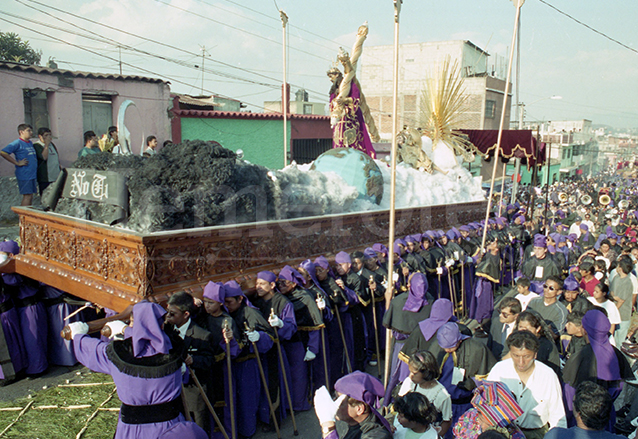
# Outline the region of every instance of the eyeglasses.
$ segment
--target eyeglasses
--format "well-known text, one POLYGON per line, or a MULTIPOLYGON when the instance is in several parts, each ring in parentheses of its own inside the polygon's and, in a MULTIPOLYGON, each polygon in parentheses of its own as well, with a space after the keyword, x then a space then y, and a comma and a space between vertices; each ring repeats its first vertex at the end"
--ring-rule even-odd
POLYGON ((544 284, 543 287, 545 289, 549 289, 551 291, 555 291, 559 289, 552 286, 550 286, 546 284, 544 284))
POLYGON ((504 317, 508 317, 514 315, 513 313, 509 313, 502 311, 501 310, 499 314, 503 316, 504 317))

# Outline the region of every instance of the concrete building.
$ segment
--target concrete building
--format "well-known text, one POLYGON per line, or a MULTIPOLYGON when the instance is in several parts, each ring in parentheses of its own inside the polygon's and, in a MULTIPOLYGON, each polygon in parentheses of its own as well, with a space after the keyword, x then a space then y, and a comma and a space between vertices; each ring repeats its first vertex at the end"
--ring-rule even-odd
MULTIPOLYGON (((293 114, 308 115, 327 115, 326 110, 327 104, 324 102, 310 102, 308 92, 304 89, 299 89, 295 94, 295 99, 290 101, 289 102, 289 113, 293 114)), ((264 101, 264 113, 282 113, 282 108, 281 101, 264 101)))
POLYGON ((177 95, 179 98, 179 104, 181 109, 190 110, 190 109, 197 110, 207 110, 226 111, 237 112, 246 107, 241 101, 230 98, 222 97, 217 95, 193 96, 182 94, 171 94, 172 99, 177 95))
MULTIPOLYGON (((399 126, 405 125, 420 126, 419 110, 421 106, 422 92, 425 79, 435 73, 448 56, 452 63, 457 62, 461 70, 465 91, 468 96, 467 107, 464 112, 464 122, 456 129, 498 129, 503 105, 507 61, 497 55, 492 56, 484 50, 465 40, 404 44, 400 45, 399 60, 399 126)), ((382 138, 391 140, 392 119, 393 45, 381 46, 365 47, 360 62, 361 70, 358 75, 366 98, 382 138)), ((505 111, 505 126, 509 127, 510 109, 509 103, 505 111)))
MULTIPOLYGON (((210 140, 219 142, 222 146, 234 151, 241 149, 247 161, 274 169, 281 169, 284 164, 283 118, 282 113, 255 113, 247 112, 183 109, 180 97, 176 95, 173 100, 173 107, 170 111, 171 117, 172 140, 176 143, 186 140, 210 140)), ((289 114, 287 124, 288 163, 294 159, 298 164, 311 162, 319 155, 332 147, 332 132, 328 116, 289 114)))
MULTIPOLYGON (((17 126, 22 123, 32 124, 36 135, 38 128, 46 126, 52 130, 53 142, 59 150, 62 166, 67 167, 77 159, 78 152, 83 146, 83 132, 93 130, 99 136, 106 133, 109 126, 117 125, 119 107, 127 100, 133 101, 134 106, 129 106, 125 113, 125 125, 130 132, 131 148, 138 155, 143 149, 145 137, 151 134, 157 136, 160 144, 169 137, 170 124, 167 111, 170 106, 170 96, 169 83, 161 79, 129 75, 107 74, 73 71, 7 62, 0 62, 0 94, 5 111, 0 119, 0 148, 18 138, 17 126)), ((0 160, 0 176, 10 176, 14 174, 14 166, 4 160, 0 160)))
MULTIPOLYGON (((533 130, 540 137, 542 142, 546 143, 546 148, 550 153, 552 168, 550 175, 550 184, 559 181, 564 181, 570 178, 587 177, 595 174, 603 168, 604 164, 600 162, 598 142, 595 137, 594 131, 590 120, 583 119, 575 121, 527 122, 525 128, 533 130)), ((544 169, 539 172, 539 181, 545 184, 547 180, 546 173, 543 177, 544 169)), ((528 182, 532 177, 523 172, 523 182, 528 182)))

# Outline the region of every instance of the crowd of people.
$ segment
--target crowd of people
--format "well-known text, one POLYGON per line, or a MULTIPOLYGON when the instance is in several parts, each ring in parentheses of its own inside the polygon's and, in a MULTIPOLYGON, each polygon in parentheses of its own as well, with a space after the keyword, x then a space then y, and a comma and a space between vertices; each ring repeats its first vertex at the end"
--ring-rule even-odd
MULTIPOLYGON (((112 340, 88 334, 86 322, 99 317, 91 307, 63 320, 86 303, 63 292, 14 273, 3 273, 0 300, 0 373, 5 385, 22 376, 44 374, 49 364, 72 365, 78 361, 95 371, 112 374, 122 403, 116 438, 160 437, 170 430, 190 429, 205 437, 222 437, 222 430, 237 437, 252 437, 259 430, 278 430, 283 422, 295 422, 294 413, 315 409, 325 438, 339 438, 337 420, 346 422, 345 438, 539 438, 560 435, 611 437, 614 432, 629 434, 638 410, 626 383, 635 380, 632 358, 621 351, 636 351, 631 320, 638 292, 635 264, 638 257, 636 197, 633 180, 604 173, 601 177, 553 186, 539 204, 523 193, 516 204, 497 206, 489 220, 443 230, 419 231, 397 239, 389 250, 382 242, 350 253, 321 256, 255 275, 254 288, 243 289, 235 280, 207 283, 200 298, 182 290, 171 295, 165 307, 149 302, 136 303, 129 323, 109 322, 112 340), (70 321, 71 340, 63 340, 57 334, 70 321), (623 391, 624 408, 618 417, 613 405, 623 391), (381 370, 381 359, 387 358, 388 377, 381 370), (394 252, 395 267, 388 267, 389 251, 394 252)), ((18 153, 31 136, 28 125, 21 130, 18 146, 2 155, 16 161, 16 173, 31 153, 18 153)), ((20 250, 15 241, 0 242, 0 268, 20 250)), ((44 137, 41 155, 53 156, 50 142, 44 137)), ((84 135, 89 144, 98 138, 84 135)))
MULTIPOLYGON (((40 127, 37 132, 38 141, 32 142, 35 132, 30 124, 20 124, 17 129, 19 137, 1 150, 0 155, 14 166, 20 195, 22 195, 21 206, 30 206, 33 201, 33 195, 38 193, 42 195, 43 191, 57 179, 62 169, 59 152, 56 146, 52 141, 52 131, 47 127, 40 127)), ((83 146, 78 152, 78 158, 101 152, 119 154, 123 153, 119 139, 117 126, 111 126, 101 141, 93 130, 88 130, 83 135, 83 146)), ((156 153, 158 145, 157 136, 151 135, 146 138, 145 148, 141 154, 145 157, 150 157, 156 153)), ((171 144, 170 140, 164 141, 164 146, 171 144)))

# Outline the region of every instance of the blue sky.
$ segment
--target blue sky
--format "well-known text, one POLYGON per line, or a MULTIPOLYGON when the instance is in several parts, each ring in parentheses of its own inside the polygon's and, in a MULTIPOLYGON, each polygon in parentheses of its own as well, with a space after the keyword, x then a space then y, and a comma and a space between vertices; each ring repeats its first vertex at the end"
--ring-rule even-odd
MULTIPOLYGON (((257 112, 265 100, 277 100, 281 94, 277 88, 282 78, 282 27, 274 0, 36 0, 4 0, 0 6, 0 18, 14 23, 0 22, 0 31, 15 31, 43 51, 43 63, 53 56, 60 68, 117 73, 120 49, 124 73, 163 77, 171 81, 172 91, 195 94, 200 93, 201 79, 201 48, 206 47, 204 82, 205 93, 215 93, 242 100, 257 112), (50 38, 64 40, 110 58, 105 58, 50 38), (124 30, 135 35, 128 35, 102 27, 98 23, 124 30), (87 32, 100 41, 87 39, 74 34, 87 32), (63 31, 32 22, 27 19, 59 26, 63 31), (171 58, 170 63, 140 51, 171 58), (55 6, 65 12, 56 11, 41 5, 55 6), (178 49, 157 45, 155 41, 174 46, 178 49), (87 21, 70 16, 68 12, 84 17, 87 21)), ((638 127, 638 36, 635 21, 638 16, 638 2, 631 0, 605 2, 590 0, 543 0, 555 7, 633 49, 623 47, 564 16, 539 0, 527 0, 522 8, 520 100, 526 102, 527 119, 546 120, 590 119, 595 124, 608 124, 618 128, 638 127), (553 95, 563 96, 561 100, 545 99, 553 95)), ((313 101, 326 101, 329 84, 325 72, 341 45, 350 50, 358 26, 368 20, 370 31, 366 46, 393 44, 393 4, 391 0, 277 0, 277 4, 289 17, 289 49, 288 72, 293 94, 300 86, 307 88, 313 101)), ((460 39, 467 39, 492 54, 507 55, 512 36, 515 8, 509 0, 469 0, 425 1, 405 0, 401 14, 400 41, 404 43, 460 39)))

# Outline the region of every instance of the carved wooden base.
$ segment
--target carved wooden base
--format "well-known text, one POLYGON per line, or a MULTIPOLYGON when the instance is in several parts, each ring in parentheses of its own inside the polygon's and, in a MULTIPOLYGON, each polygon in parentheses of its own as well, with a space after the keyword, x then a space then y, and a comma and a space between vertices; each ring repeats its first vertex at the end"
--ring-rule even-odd
MULTIPOLYGON (((308 258, 365 248, 376 242, 387 244, 389 211, 380 211, 244 224, 161 232, 145 235, 92 222, 23 207, 14 207, 20 218, 21 255, 16 256, 16 269, 18 273, 46 283, 69 293, 118 311, 148 296, 186 289, 198 292, 209 281, 225 281, 236 278, 246 290, 254 286, 254 276, 258 271, 278 269, 287 264, 296 264, 308 258)), ((396 237, 437 229, 447 229, 484 218, 486 202, 467 203, 396 210, 396 237)))

